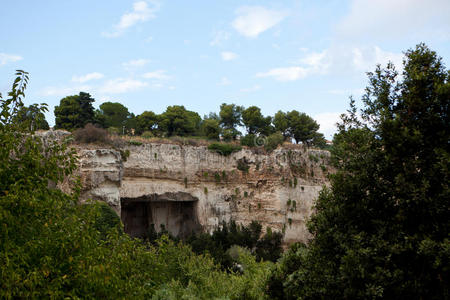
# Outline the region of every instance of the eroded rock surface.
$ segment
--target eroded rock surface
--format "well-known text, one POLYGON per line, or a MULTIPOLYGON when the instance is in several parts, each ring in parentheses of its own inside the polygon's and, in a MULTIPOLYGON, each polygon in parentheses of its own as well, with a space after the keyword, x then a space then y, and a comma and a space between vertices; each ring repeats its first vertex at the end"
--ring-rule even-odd
POLYGON ((158 232, 162 226, 175 234, 186 234, 191 230, 203 229, 211 231, 223 221, 235 220, 246 225, 253 220, 261 222, 264 228, 268 227, 284 232, 284 242, 288 244, 297 241, 306 241, 309 237, 305 224, 311 214, 313 204, 323 186, 327 184, 326 176, 329 166, 329 152, 320 150, 306 149, 278 149, 269 154, 261 154, 249 149, 244 149, 226 157, 210 151, 204 146, 182 146, 174 144, 149 143, 138 146, 127 146, 122 149, 122 153, 129 151, 130 155, 125 162, 119 151, 110 149, 79 149, 80 165, 83 187, 82 199, 92 198, 105 201, 121 215, 126 228, 131 228, 136 236, 143 235, 148 228, 138 228, 153 225, 158 232))

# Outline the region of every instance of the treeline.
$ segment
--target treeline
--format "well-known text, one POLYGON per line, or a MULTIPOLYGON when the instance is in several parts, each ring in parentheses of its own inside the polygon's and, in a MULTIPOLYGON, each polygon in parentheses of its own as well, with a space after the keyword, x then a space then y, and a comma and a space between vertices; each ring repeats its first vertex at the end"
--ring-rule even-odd
POLYGON ((121 134, 128 133, 150 137, 195 136, 207 139, 230 141, 235 140, 243 134, 237 129, 242 126, 246 129, 247 134, 242 137, 243 145, 254 146, 256 137, 273 135, 281 142, 292 139, 299 143, 321 147, 326 145, 323 134, 319 133, 319 124, 308 115, 295 110, 287 112, 278 111, 274 116, 264 116, 259 107, 251 106, 247 108, 233 104, 221 104, 219 113, 211 113, 202 117, 196 112, 188 110, 183 106, 179 105, 168 106, 164 113, 158 114, 151 111, 145 111, 137 116, 129 112, 128 108, 122 104, 115 102, 106 102, 101 104, 96 111, 93 106, 94 100, 88 93, 80 92, 79 95, 68 96, 60 100, 60 105, 55 107, 55 128, 60 129, 73 130, 79 128, 83 128, 86 124, 91 123, 106 129, 111 133, 121 134))

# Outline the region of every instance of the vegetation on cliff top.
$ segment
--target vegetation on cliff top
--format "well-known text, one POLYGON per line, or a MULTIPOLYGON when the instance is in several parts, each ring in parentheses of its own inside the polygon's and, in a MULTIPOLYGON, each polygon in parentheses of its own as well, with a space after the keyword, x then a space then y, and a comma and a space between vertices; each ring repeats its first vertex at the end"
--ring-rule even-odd
POLYGON ((278 137, 271 139, 272 143, 267 149, 272 149, 286 140, 293 140, 308 146, 325 147, 325 140, 323 134, 319 133, 319 124, 309 116, 294 110, 286 113, 279 111, 274 117, 262 115, 260 108, 253 106, 246 108, 232 104, 221 104, 219 114, 211 113, 201 118, 198 113, 188 110, 183 106, 178 105, 168 106, 165 112, 158 115, 151 111, 145 111, 137 116, 129 112, 125 106, 119 103, 107 102, 101 104, 98 110, 94 110, 92 104, 95 100, 88 93, 80 92, 79 95, 68 96, 61 99, 60 105, 55 107, 56 128, 73 131, 89 124, 93 124, 98 127, 106 129, 112 134, 120 134, 139 135, 148 137, 198 137, 211 140, 235 141, 243 134, 237 129, 241 126, 246 127, 247 135, 242 137, 243 145, 252 147, 257 146, 262 146, 266 136, 278 137))

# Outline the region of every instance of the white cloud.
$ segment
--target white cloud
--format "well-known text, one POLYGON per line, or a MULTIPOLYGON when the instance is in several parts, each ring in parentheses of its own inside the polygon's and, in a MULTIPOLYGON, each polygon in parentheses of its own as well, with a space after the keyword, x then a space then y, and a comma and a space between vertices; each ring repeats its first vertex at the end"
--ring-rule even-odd
POLYGON ((147 37, 144 41, 148 43, 152 42, 153 41, 153 37, 152 36, 148 36, 150 37, 147 37))
POLYGON ((307 66, 307 73, 319 73, 323 74, 327 73, 330 66, 330 63, 328 57, 328 52, 329 51, 325 50, 321 52, 312 52, 308 54, 300 60, 301 63, 307 66))
POLYGON ((338 33, 346 37, 370 37, 370 39, 379 38, 386 40, 386 38, 404 38, 408 36, 418 40, 429 37, 431 35, 437 36, 441 33, 450 31, 450 20, 449 16, 450 8, 450 1, 446 0, 398 0, 394 1, 390 0, 352 0, 350 7, 350 11, 348 15, 343 18, 337 27, 338 33))
POLYGON ((257 91, 261 89, 261 86, 259 85, 254 85, 254 86, 247 88, 243 88, 239 91, 244 92, 253 92, 257 91))
POLYGON ((170 76, 166 75, 166 71, 164 70, 155 70, 157 71, 149 72, 148 72, 144 74, 143 75, 144 78, 148 79, 165 80, 170 79, 170 76))
POLYGON ((160 9, 160 3, 157 1, 137 1, 133 3, 133 11, 123 14, 118 24, 114 25, 114 31, 107 33, 102 33, 106 37, 117 37, 121 35, 129 28, 139 23, 142 23, 154 18, 155 18, 155 13, 160 9))
POLYGON ((402 64, 403 54, 383 50, 377 46, 371 47, 362 47, 340 46, 327 49, 320 52, 313 52, 307 53, 300 59, 292 64, 301 66, 295 66, 275 68, 265 72, 256 73, 256 77, 271 77, 279 81, 292 81, 302 79, 308 76, 312 75, 337 74, 342 75, 355 74, 360 77, 362 73, 373 70, 378 63, 385 67, 389 61, 393 62, 397 70, 401 70, 402 64))
POLYGON ((223 44, 223 42, 224 42, 230 38, 230 33, 225 31, 218 31, 214 33, 214 36, 211 42, 210 41, 210 46, 218 46, 223 44))
POLYGON ((266 72, 261 72, 256 74, 256 77, 272 77, 277 80, 280 81, 292 81, 300 79, 306 77, 308 73, 308 70, 304 68, 295 66, 296 67, 290 67, 278 68, 272 69, 266 72))
POLYGON ((0 66, 4 65, 8 63, 18 61, 24 59, 21 56, 12 54, 0 53, 0 66))
POLYGON ((395 53, 383 50, 376 46, 369 48, 353 48, 352 51, 353 58, 352 61, 353 67, 357 70, 365 72, 373 70, 377 64, 380 64, 385 67, 390 60, 395 66, 398 70, 402 68, 403 53, 395 53))
POLYGON ((327 139, 331 139, 334 133, 338 132, 337 131, 336 123, 340 121, 340 115, 343 113, 339 112, 324 112, 326 113, 321 113, 316 115, 313 117, 317 122, 320 126, 319 131, 323 133, 327 139))
POLYGON ((121 78, 117 78, 112 80, 108 80, 103 86, 99 88, 99 92, 107 94, 116 94, 134 91, 142 88, 148 86, 148 83, 141 81, 133 79, 121 78))
POLYGON ((79 85, 81 86, 65 87, 54 87, 50 86, 43 89, 39 92, 40 95, 45 96, 65 96, 79 94, 79 92, 83 91, 84 92, 90 92, 92 91, 92 87, 87 85, 79 85))
POLYGON ((85 75, 79 76, 73 76, 72 78, 72 82, 74 82, 83 83, 91 80, 95 80, 103 78, 105 76, 101 73, 97 72, 92 72, 94 73, 89 73, 85 75))
POLYGON ((254 38, 263 32, 271 28, 279 23, 287 16, 287 12, 281 11, 272 10, 259 6, 244 6, 239 8, 236 12, 238 16, 234 19, 232 23, 232 27, 242 35, 247 37, 254 38))
POLYGON ((127 70, 131 70, 135 69, 140 68, 146 65, 151 61, 147 59, 137 59, 135 60, 131 60, 127 62, 122 63, 122 66, 127 70))
POLYGON ((235 59, 238 58, 238 55, 235 53, 227 51, 223 51, 225 52, 221 52, 221 56, 224 61, 230 61, 235 59))
POLYGON ((222 77, 221 82, 219 84, 224 86, 231 85, 232 82, 226 77, 222 77))

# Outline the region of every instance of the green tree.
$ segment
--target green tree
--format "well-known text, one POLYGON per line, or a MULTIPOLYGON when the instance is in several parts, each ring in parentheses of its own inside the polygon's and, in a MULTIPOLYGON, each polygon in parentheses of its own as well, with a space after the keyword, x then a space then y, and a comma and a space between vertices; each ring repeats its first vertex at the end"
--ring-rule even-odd
POLYGON ((287 138, 290 136, 289 127, 289 121, 286 113, 285 113, 280 110, 274 115, 273 122, 276 131, 277 131, 281 132, 284 137, 287 138))
POLYGON ((68 96, 60 100, 60 105, 55 107, 54 111, 55 117, 55 127, 61 129, 71 130, 77 128, 82 128, 88 123, 95 123, 95 113, 92 104, 95 101, 88 93, 80 92, 79 95, 68 96))
POLYGON ((271 125, 272 118, 270 116, 264 117, 261 112, 260 108, 255 106, 251 106, 242 111, 242 120, 245 127, 247 128, 248 134, 263 134, 267 135, 271 133, 272 130, 271 125))
POLYGON ((144 112, 136 117, 136 132, 137 134, 141 134, 146 131, 150 131, 151 132, 155 135, 158 130, 158 126, 159 116, 153 112, 151 111, 144 111, 144 112))
POLYGON ((327 147, 326 140, 323 134, 318 132, 316 132, 312 139, 311 144, 317 147, 322 149, 326 149, 327 147))
POLYGON ((160 115, 160 120, 159 125, 162 131, 163 131, 169 136, 175 136, 173 135, 184 136, 194 135, 198 134, 200 128, 201 118, 197 113, 192 111, 186 110, 184 106, 175 105, 173 106, 168 106, 165 112, 160 115))
POLYGON ((443 66, 441 58, 422 43, 405 53, 403 74, 400 78, 391 63, 384 69, 378 66, 374 73, 368 73, 370 83, 362 99, 364 104, 359 116, 353 100, 348 115, 343 115, 332 151, 332 159, 338 171, 331 178, 331 187, 322 191, 317 202, 315 212, 309 224, 309 228, 314 238, 307 247, 294 256, 298 267, 286 274, 282 298, 294 299, 298 298, 359 299, 449 299, 450 244, 449 237, 450 227, 449 208, 450 156, 448 142, 450 138, 449 106, 450 98, 450 72, 443 66))
POLYGON ((204 119, 201 125, 201 129, 202 135, 206 136, 209 140, 210 139, 218 140, 221 133, 221 128, 218 120, 216 119, 204 119))
POLYGON ((311 117, 304 113, 300 113, 295 110, 287 113, 287 117, 289 121, 289 129, 290 135, 297 143, 301 142, 304 144, 309 145, 312 141, 316 135, 319 128, 319 125, 311 117))
POLYGON ((42 103, 40 107, 38 104, 33 104, 29 106, 22 106, 15 117, 14 122, 23 126, 30 128, 30 130, 48 130, 49 126, 41 109, 47 105, 42 103))
POLYGON ((219 113, 220 119, 220 123, 222 127, 232 133, 233 139, 235 139, 238 134, 236 127, 242 125, 242 111, 245 109, 241 106, 238 106, 234 104, 227 104, 223 103, 220 107, 220 111, 219 113))
POLYGON ((122 125, 128 127, 128 122, 132 117, 127 107, 126 107, 120 103, 114 102, 104 102, 99 107, 99 111, 96 118, 101 118, 105 128, 114 127, 122 129, 122 125))

